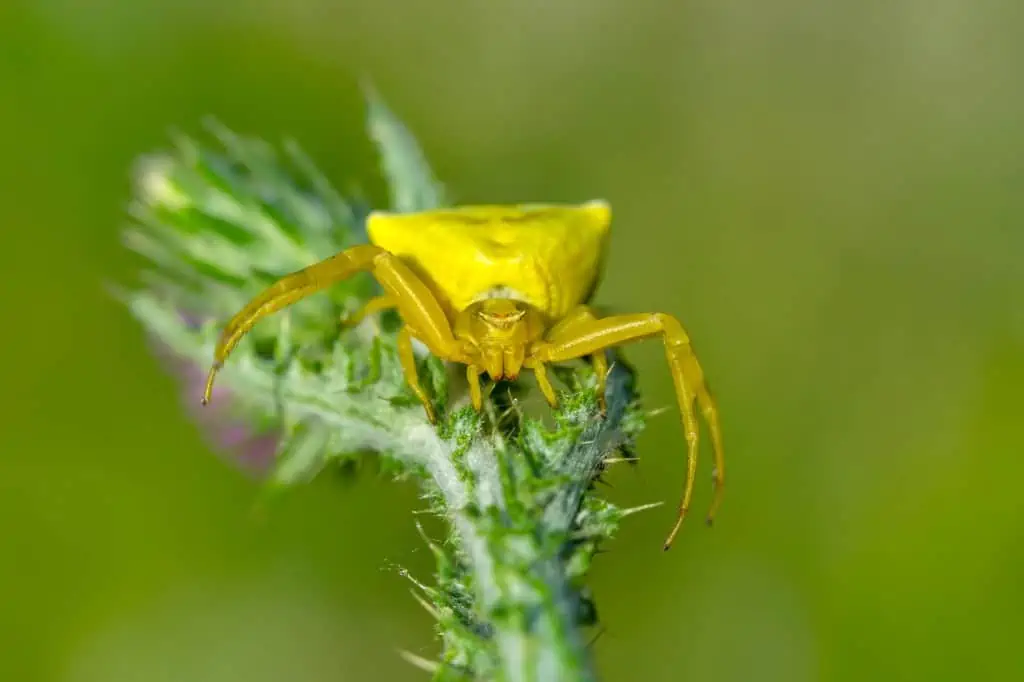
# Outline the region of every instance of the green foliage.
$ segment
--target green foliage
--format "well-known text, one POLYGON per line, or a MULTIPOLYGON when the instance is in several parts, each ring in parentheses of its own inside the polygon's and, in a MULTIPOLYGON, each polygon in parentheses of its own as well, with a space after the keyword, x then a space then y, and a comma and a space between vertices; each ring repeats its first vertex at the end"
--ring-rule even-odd
MULTIPOLYGON (((277 434, 277 454, 265 482, 272 491, 307 481, 325 469, 376 453, 388 473, 417 479, 434 512, 447 521, 451 534, 440 543, 424 537, 436 559, 435 585, 429 586, 411 577, 419 601, 434 615, 442 650, 439 661, 409 660, 434 672, 435 679, 578 680, 593 679, 582 630, 596 621, 596 611, 582 584, 595 552, 615 531, 626 512, 590 493, 609 456, 630 443, 643 424, 636 409, 632 375, 623 363, 615 362, 607 383, 607 415, 601 416, 592 373, 581 366, 565 375, 567 387, 551 425, 521 414, 517 401, 495 390, 481 414, 468 407, 466 394, 436 357, 420 356, 420 371, 439 408, 441 423, 434 428, 407 388, 396 356, 395 321, 386 315, 346 329, 341 319, 373 295, 376 285, 368 276, 358 276, 259 323, 236 350, 222 371, 210 408, 218 416, 277 434)), ((209 144, 179 136, 174 150, 147 158, 140 165, 127 246, 147 260, 138 285, 122 296, 138 319, 163 347, 194 368, 205 368, 212 359, 219 325, 274 279, 333 254, 361 240, 364 208, 338 195, 293 142, 279 150, 211 123, 209 144)), ((379 148, 394 210, 411 211, 440 206, 444 196, 413 136, 371 91, 368 129, 379 148)))

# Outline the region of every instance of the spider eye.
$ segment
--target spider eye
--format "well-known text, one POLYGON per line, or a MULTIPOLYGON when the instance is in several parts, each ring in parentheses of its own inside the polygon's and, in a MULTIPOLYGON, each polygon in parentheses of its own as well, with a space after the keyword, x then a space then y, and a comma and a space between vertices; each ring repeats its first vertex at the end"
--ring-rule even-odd
POLYGON ((475 314, 477 318, 491 325, 499 327, 507 327, 521 320, 525 315, 525 310, 517 309, 504 311, 491 311, 484 309, 479 309, 475 314))

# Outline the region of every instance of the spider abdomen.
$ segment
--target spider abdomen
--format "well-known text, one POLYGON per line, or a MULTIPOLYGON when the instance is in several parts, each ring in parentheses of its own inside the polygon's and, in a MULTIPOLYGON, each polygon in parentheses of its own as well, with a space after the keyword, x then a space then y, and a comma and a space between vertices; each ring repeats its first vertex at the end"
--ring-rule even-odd
POLYGON ((611 218, 609 205, 601 200, 577 205, 548 204, 513 206, 484 205, 409 214, 374 212, 368 218, 367 229, 372 242, 408 262, 429 281, 435 293, 452 312, 457 312, 484 298, 512 298, 529 304, 551 318, 558 319, 587 298, 594 287, 601 267, 611 218))

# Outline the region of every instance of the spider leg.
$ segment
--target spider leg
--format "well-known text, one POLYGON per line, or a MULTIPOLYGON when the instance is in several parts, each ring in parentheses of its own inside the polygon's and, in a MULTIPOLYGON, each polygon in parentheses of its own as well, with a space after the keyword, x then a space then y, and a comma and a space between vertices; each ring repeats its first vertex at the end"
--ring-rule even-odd
MULTIPOLYGON (((390 253, 374 245, 365 244, 353 247, 297 272, 284 276, 253 299, 227 323, 216 346, 214 361, 207 379, 202 402, 208 404, 216 374, 232 351, 251 328, 261 319, 359 272, 371 271, 408 326, 416 330, 416 336, 437 356, 444 359, 468 362, 454 336, 449 322, 439 302, 427 287, 406 264, 390 253)), ((384 306, 379 297, 366 305, 379 309, 384 306)))
POLYGON ((696 469, 699 440, 699 429, 694 407, 696 401, 710 433, 715 458, 714 495, 707 519, 710 524, 720 503, 724 480, 724 458, 717 406, 711 394, 687 334, 681 324, 674 317, 659 313, 623 315, 577 323, 554 341, 541 342, 533 350, 533 357, 540 362, 563 361, 588 355, 612 346, 658 336, 663 336, 667 358, 675 388, 687 445, 687 478, 677 520, 665 543, 665 550, 670 547, 690 506, 696 469))
POLYGON ((570 331, 581 323, 594 321, 597 317, 590 307, 586 305, 578 305, 551 326, 546 333, 545 338, 551 340, 565 336, 570 331))
POLYGON ((436 413, 430 399, 419 380, 415 357, 412 344, 412 334, 408 326, 403 326, 397 334, 397 348, 399 360, 409 387, 424 406, 428 419, 432 424, 437 422, 436 413))
POLYGON ((203 405, 209 402, 216 374, 233 350, 245 335, 259 320, 333 284, 348 278, 359 272, 371 269, 375 259, 385 251, 373 245, 359 245, 341 252, 327 259, 281 278, 254 298, 234 316, 229 321, 223 330, 216 346, 214 362, 208 375, 202 401, 203 405))
POLYGON ((524 366, 533 370, 534 372, 538 387, 550 406, 553 408, 557 407, 558 402, 557 395, 550 381, 545 364, 537 361, 525 361, 524 366))
POLYGON ((471 402, 475 410, 478 412, 482 409, 482 392, 480 382, 480 377, 482 370, 479 366, 472 364, 467 365, 466 375, 470 394, 471 402))
POLYGON ((412 328, 415 337, 426 345, 432 354, 442 359, 461 362, 468 365, 470 361, 463 352, 463 346, 456 340, 450 323, 439 301, 427 286, 406 263, 386 250, 378 256, 374 265, 373 274, 385 291, 394 301, 399 313, 408 326, 412 328))
POLYGON ((397 302, 389 295, 385 294, 371 299, 364 304, 364 306, 351 315, 342 319, 342 324, 347 327, 355 326, 364 319, 369 316, 385 310, 397 307, 397 302))
MULTIPOLYGON (((583 324, 595 321, 597 317, 589 306, 579 305, 556 323, 548 331, 545 338, 550 342, 555 342, 572 337, 574 329, 583 324)), ((606 381, 608 373, 608 363, 603 349, 591 354, 590 359, 597 378, 597 390, 600 408, 603 416, 606 412, 607 408, 605 392, 606 381)), ((553 401, 548 401, 554 406, 553 401)))
MULTIPOLYGON (((579 323, 595 319, 594 315, 586 305, 580 305, 573 309, 564 317, 559 320, 548 330, 545 339, 554 340, 569 333, 573 326, 579 323)), ((557 394, 549 378, 545 363, 533 360, 525 362, 524 366, 533 370, 539 389, 552 409, 558 406, 557 394)), ((599 376, 599 394, 601 398, 602 413, 604 410, 603 394, 604 396, 603 376, 599 376)))

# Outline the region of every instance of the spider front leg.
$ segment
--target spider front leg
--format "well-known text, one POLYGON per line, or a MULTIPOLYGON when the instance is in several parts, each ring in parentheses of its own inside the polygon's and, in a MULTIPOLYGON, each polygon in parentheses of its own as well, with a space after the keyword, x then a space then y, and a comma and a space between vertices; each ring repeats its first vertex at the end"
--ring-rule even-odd
POLYGON ((436 424, 437 418, 432 402, 419 381, 412 344, 413 337, 422 341, 434 355, 442 359, 466 362, 462 346, 455 338, 447 317, 437 299, 420 278, 402 260, 385 251, 376 259, 373 273, 387 294, 369 301, 360 313, 366 314, 391 307, 396 308, 406 325, 400 330, 397 340, 399 359, 408 384, 413 392, 423 405, 429 421, 436 424))
MULTIPOLYGON (((556 343, 574 337, 574 330, 584 324, 592 322, 598 319, 594 312, 587 305, 579 305, 571 311, 549 329, 545 338, 549 343, 556 343)), ((597 380, 597 393, 602 416, 607 413, 606 394, 606 382, 609 370, 607 360, 603 349, 591 354, 591 361, 597 380)), ((553 398, 548 399, 553 408, 556 404, 553 398)), ((552 396, 555 395, 548 382, 548 387, 552 396)), ((538 373, 538 380, 542 378, 538 373)), ((546 379, 546 374, 542 379, 546 379)))
POLYGON ((434 425, 437 421, 436 413, 430 398, 420 383, 417 369, 415 356, 412 344, 412 335, 407 325, 398 332, 397 341, 397 349, 400 363, 408 385, 416 397, 422 404, 426 412, 428 420, 434 425))
MULTIPOLYGON (((217 372, 244 336, 259 320, 307 296, 363 271, 370 271, 385 289, 385 295, 366 304, 371 310, 384 308, 383 297, 392 303, 415 336, 425 344, 431 352, 442 359, 468 362, 452 332, 451 326, 440 304, 428 288, 406 264, 392 254, 374 245, 359 245, 282 278, 252 300, 228 322, 217 344, 214 362, 208 377, 203 397, 203 404, 208 404, 217 372)), ((425 395, 413 371, 409 382, 418 396, 425 395)), ((434 417, 431 407, 424 401, 429 419, 434 417)), ((404 367, 408 358, 402 358, 404 367)))
POLYGON ((397 307, 397 302, 389 295, 385 294, 371 299, 353 314, 342 318, 342 325, 346 327, 354 327, 367 317, 380 312, 397 307))
POLYGON ((687 443, 687 478, 677 520, 664 545, 666 550, 671 546, 689 509, 695 477, 699 442, 699 429, 693 403, 698 404, 710 432, 715 459, 714 494, 707 520, 711 524, 720 502, 724 481, 724 457, 717 407, 704 378, 703 373, 684 328, 675 318, 664 313, 647 314, 625 315, 579 322, 556 339, 540 343, 533 350, 532 357, 534 361, 543 363, 569 360, 592 354, 610 347, 659 335, 664 339, 666 354, 673 379, 687 443))
POLYGON ((333 284, 348 278, 359 272, 371 270, 377 257, 387 252, 376 246, 367 244, 353 247, 315 264, 281 278, 254 298, 229 320, 222 332, 215 349, 214 361, 208 375, 202 399, 204 406, 210 399, 216 374, 238 343, 259 320, 333 284))

